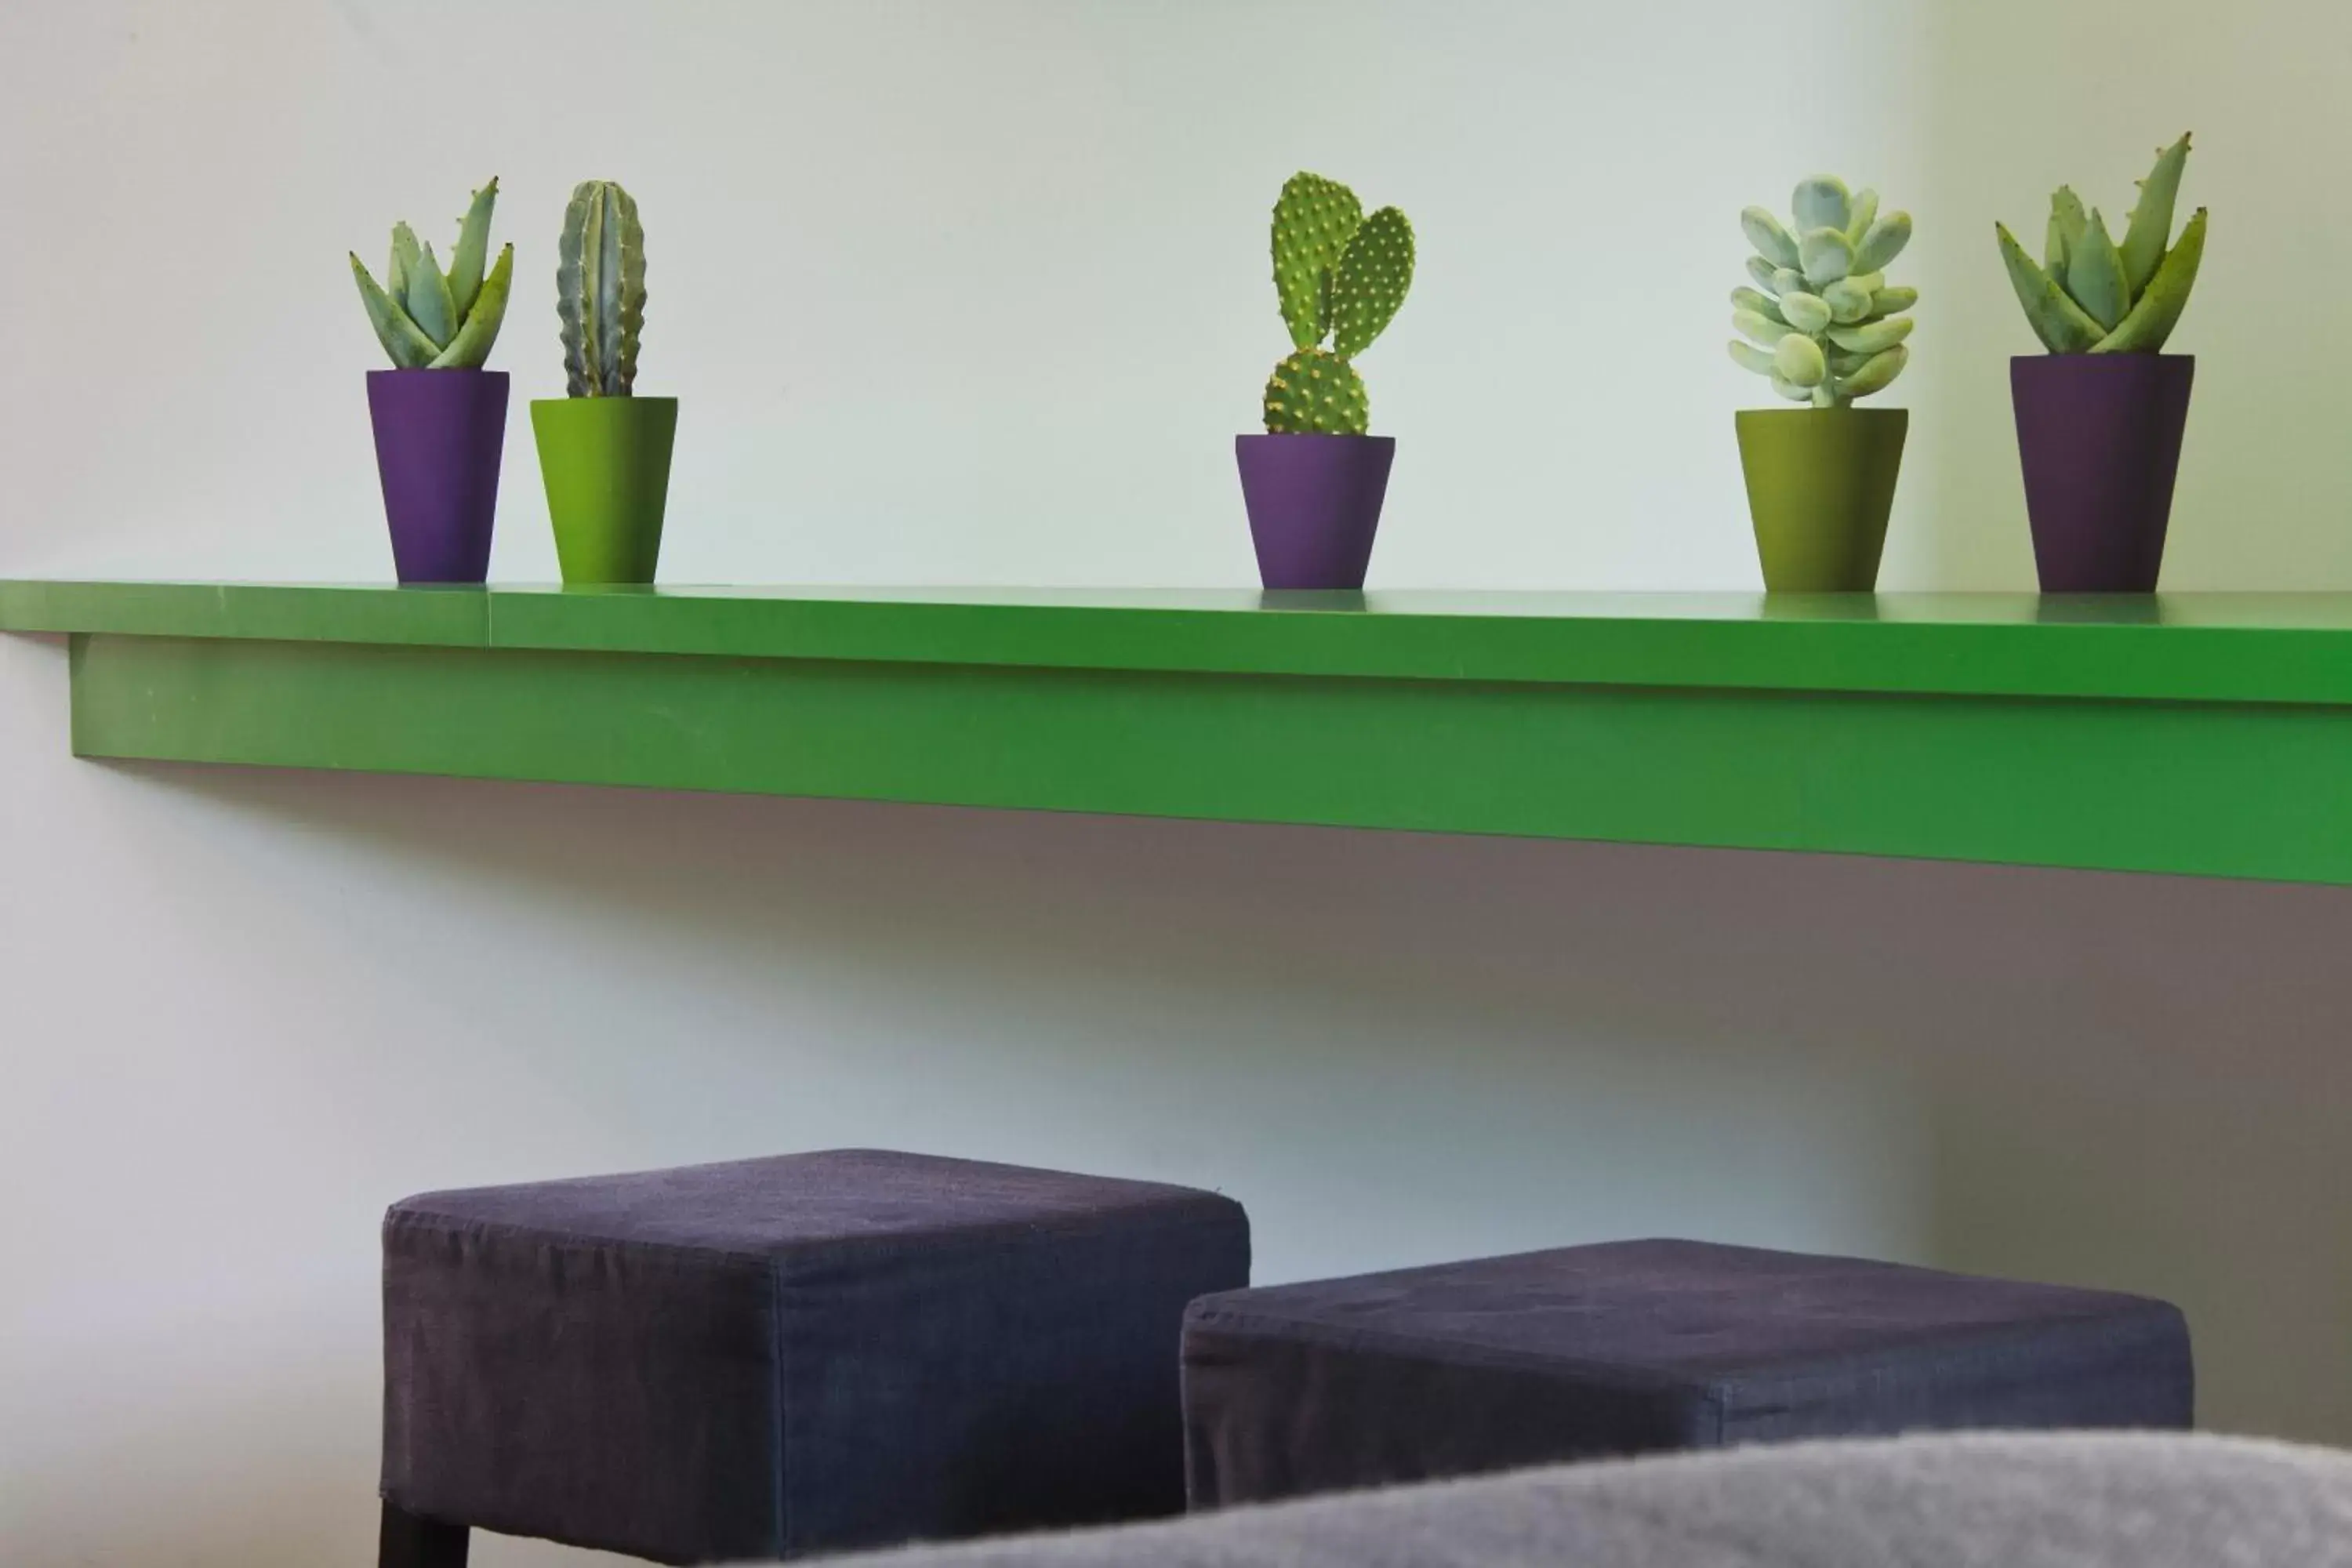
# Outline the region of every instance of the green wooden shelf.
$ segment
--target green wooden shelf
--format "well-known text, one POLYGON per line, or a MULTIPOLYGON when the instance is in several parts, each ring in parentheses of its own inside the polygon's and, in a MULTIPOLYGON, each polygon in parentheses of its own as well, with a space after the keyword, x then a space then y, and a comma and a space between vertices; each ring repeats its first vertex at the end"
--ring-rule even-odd
POLYGON ((0 581, 0 630, 69 636, 74 751, 83 756, 446 775, 1499 835, 1869 854, 2352 884, 2352 595, 2172 595, 2116 601, 2011 595, 1825 596, 761 589, 562 590, 0 581))

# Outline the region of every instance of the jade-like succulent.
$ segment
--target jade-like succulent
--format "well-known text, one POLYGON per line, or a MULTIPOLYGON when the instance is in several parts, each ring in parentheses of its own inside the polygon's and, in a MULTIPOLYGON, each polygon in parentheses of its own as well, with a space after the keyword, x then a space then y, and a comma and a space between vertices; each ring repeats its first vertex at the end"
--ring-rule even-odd
POLYGON ((2087 212, 2070 186, 2054 192, 2042 264, 2036 264, 2004 225, 1996 224, 1998 242, 2016 292, 2036 334, 2053 353, 2159 353, 2185 310, 2201 259, 2207 227, 2207 209, 2197 208, 2176 240, 2171 239, 2172 218, 2190 143, 2187 135, 2159 153, 2150 175, 2138 183, 2139 195, 2120 244, 2113 240, 2098 210, 2087 212))
POLYGON ((1286 183, 1272 216, 1272 258, 1280 307, 1296 351, 1276 366, 1264 392, 1264 416, 1268 433, 1364 435, 1368 426, 1368 395, 1351 362, 1387 329, 1411 286, 1415 254, 1413 231, 1404 214, 1390 205, 1365 216, 1357 195, 1344 184, 1302 171, 1286 183))
POLYGON ((505 246, 485 277, 485 265, 498 184, 495 178, 474 195, 445 273, 429 245, 421 245, 407 223, 394 225, 386 279, 380 286, 354 253, 350 262, 372 325, 396 368, 464 371, 484 365, 501 326, 511 287, 512 246, 505 246))
POLYGON ((644 237, 635 203, 618 184, 591 180, 577 185, 568 205, 559 252, 558 306, 567 371, 567 395, 573 397, 629 396, 633 391, 646 300, 644 237))
POLYGON ((1801 182, 1792 195, 1793 225, 1786 225, 1763 206, 1749 206, 1741 215, 1742 226, 1755 251, 1747 263, 1754 286, 1734 289, 1732 358, 1744 367, 1768 376, 1775 392, 1792 402, 1835 408, 1889 386, 1907 363, 1912 320, 1901 314, 1916 304, 1916 289, 1888 285, 1885 270, 1912 237, 1912 219, 1906 211, 1881 216, 1875 190, 1852 193, 1840 178, 1822 174, 1801 182))

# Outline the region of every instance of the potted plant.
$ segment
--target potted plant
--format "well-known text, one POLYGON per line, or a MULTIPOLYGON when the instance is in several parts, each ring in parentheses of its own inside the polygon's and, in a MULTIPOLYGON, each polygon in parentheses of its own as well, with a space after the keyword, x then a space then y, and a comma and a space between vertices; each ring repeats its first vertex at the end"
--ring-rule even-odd
POLYGON ((1262 583, 1267 589, 1361 589, 1395 450, 1393 437, 1367 436, 1368 399, 1352 363, 1391 321, 1412 282, 1414 237, 1405 215, 1391 205, 1365 216, 1357 196, 1346 185, 1302 172, 1287 181, 1273 213, 1273 266, 1279 303, 1296 351, 1276 365, 1264 391, 1265 434, 1238 436, 1235 452, 1262 583))
POLYGON ((677 399, 635 396, 634 389, 646 299, 644 236, 635 203, 616 183, 592 180, 576 186, 569 203, 559 252, 558 306, 567 371, 567 397, 532 401, 531 416, 563 581, 568 584, 646 584, 654 580, 660 548, 677 412, 677 399))
POLYGON ((2050 353, 2011 360, 2013 405, 2038 577, 2044 593, 2152 592, 2158 583, 2194 372, 2194 357, 2161 353, 2187 305, 2202 256, 2208 213, 2199 207, 2174 242, 2171 223, 2190 142, 2186 135, 2160 153, 2116 244, 2097 210, 2088 212, 2069 186, 2053 194, 2043 262, 2038 266, 2004 226, 1996 224, 1998 244, 2030 323, 2050 353))
POLYGON ((494 178, 472 198, 446 270, 405 222, 394 226, 386 278, 381 286, 353 253, 351 265, 371 322, 395 369, 369 372, 367 389, 381 483, 398 578, 402 584, 483 583, 487 578, 509 394, 509 374, 482 369, 500 330, 511 287, 512 246, 504 247, 486 277, 485 265, 498 183, 494 178))
POLYGON ((1778 592, 1869 592, 1874 585, 1907 428, 1907 410, 1855 408, 1853 400, 1885 390, 1906 366, 1916 289, 1888 284, 1885 270, 1910 241, 1913 221, 1905 211, 1881 216, 1875 191, 1852 192, 1838 177, 1823 175, 1801 181, 1792 195, 1793 226, 1759 205, 1744 210, 1741 224, 1756 252, 1747 263, 1754 286, 1733 290, 1734 361, 1768 377, 1775 393, 1804 408, 1738 411, 1736 425, 1752 521, 1767 589, 1778 592))

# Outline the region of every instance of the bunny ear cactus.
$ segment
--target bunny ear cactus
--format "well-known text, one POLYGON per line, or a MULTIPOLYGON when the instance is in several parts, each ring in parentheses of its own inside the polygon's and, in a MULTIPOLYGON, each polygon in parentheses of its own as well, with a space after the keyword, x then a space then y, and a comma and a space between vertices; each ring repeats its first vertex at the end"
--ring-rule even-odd
POLYGON ((2017 295, 2036 334, 2053 353, 2158 353, 2185 310, 2201 259, 2207 227, 2207 209, 2198 208, 2174 241, 2170 227, 2191 139, 2186 135, 2160 152, 2149 176, 2138 184, 2139 195, 2120 245, 2114 240, 2100 212, 2086 209, 2070 186, 2053 193, 2042 263, 2037 264, 2005 226, 1996 223, 1997 240, 2017 295))
POLYGON ((566 364, 568 395, 574 397, 626 397, 633 394, 646 299, 644 236, 635 202, 618 184, 591 180, 576 186, 568 205, 559 250, 558 306, 566 364))
POLYGON ((501 327, 511 287, 512 246, 506 246, 485 277, 490 224, 499 185, 495 177, 473 195, 445 272, 429 245, 421 245, 406 222, 394 225, 385 281, 380 285, 354 253, 350 261, 370 321, 395 367, 404 369, 479 369, 486 362, 501 327))
POLYGON ((1916 289, 1888 285, 1885 271, 1912 237, 1912 219, 1905 211, 1880 216, 1878 194, 1869 189, 1854 194, 1837 176, 1819 175, 1800 182, 1791 197, 1793 225, 1785 225, 1767 208, 1752 205, 1741 214, 1742 227, 1755 250, 1747 266, 1754 285, 1732 291, 1733 326, 1741 337, 1729 344, 1732 356, 1741 366, 1769 377, 1775 392, 1792 402, 1835 408, 1886 388, 1906 365, 1912 321, 1902 314, 1916 304, 1916 289))
POLYGON ((1411 286, 1415 256, 1413 231, 1405 215, 1391 205, 1365 216, 1357 195, 1346 186, 1310 173, 1299 173, 1286 184, 1273 215, 1272 258, 1280 308, 1296 352, 1277 364, 1264 391, 1264 415, 1268 433, 1364 435, 1368 427, 1368 395, 1352 363, 1391 322, 1411 286))

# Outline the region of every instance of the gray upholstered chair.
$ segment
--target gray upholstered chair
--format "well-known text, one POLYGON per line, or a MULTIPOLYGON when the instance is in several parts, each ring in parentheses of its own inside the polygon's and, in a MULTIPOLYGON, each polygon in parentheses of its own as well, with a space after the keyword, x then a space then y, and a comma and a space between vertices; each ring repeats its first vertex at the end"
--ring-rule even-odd
POLYGON ((659 1172, 427 1194, 395 1204, 384 1222, 385 1407, 382 1483, 383 1568, 454 1568, 476 1527, 681 1563, 814 1552, 1176 1512, 1184 1501, 1176 1346, 1187 1301, 1247 1282, 1248 1222, 1233 1201, 1190 1189, 887 1152, 843 1151, 659 1172))
POLYGON ((2352 1568, 2352 1453, 2203 1436, 2037 1433, 1941 1435, 1797 1444, 1593 1463, 1223 1510, 1170 1522, 856 1557, 842 1568, 2352 1568))

